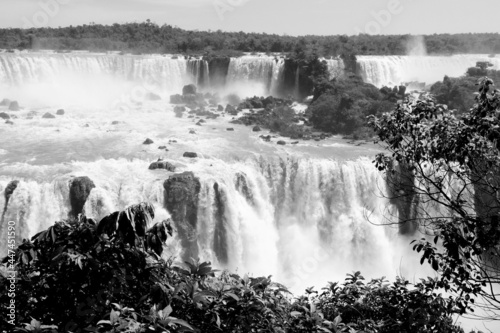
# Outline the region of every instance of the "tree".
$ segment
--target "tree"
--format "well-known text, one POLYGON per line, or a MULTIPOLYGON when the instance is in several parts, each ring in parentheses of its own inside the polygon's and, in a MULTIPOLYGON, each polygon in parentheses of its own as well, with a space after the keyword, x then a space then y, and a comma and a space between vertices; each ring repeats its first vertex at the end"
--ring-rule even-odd
POLYGON ((431 242, 427 236, 414 244, 414 250, 422 253, 421 262, 428 261, 439 274, 439 286, 454 294, 462 313, 473 311, 472 305, 480 306, 493 318, 498 319, 494 312, 500 310, 500 297, 498 290, 500 279, 500 229, 499 225, 500 209, 500 91, 495 89, 491 79, 485 77, 478 80, 479 90, 476 94, 474 107, 467 113, 457 117, 445 105, 439 104, 430 96, 423 100, 408 100, 397 106, 395 110, 379 118, 372 116, 368 122, 391 155, 380 153, 374 161, 378 169, 386 172, 392 194, 390 199, 414 211, 400 216, 399 224, 418 222, 419 229, 435 237, 431 242))

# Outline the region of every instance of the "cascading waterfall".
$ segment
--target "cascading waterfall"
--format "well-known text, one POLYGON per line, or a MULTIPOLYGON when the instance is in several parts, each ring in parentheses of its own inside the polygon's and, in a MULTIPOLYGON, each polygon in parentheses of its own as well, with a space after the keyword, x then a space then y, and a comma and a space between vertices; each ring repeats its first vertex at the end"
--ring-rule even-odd
POLYGON ((324 59, 319 59, 326 62, 327 64, 329 75, 330 80, 343 74, 345 70, 345 66, 343 60, 340 58, 331 58, 327 59, 323 58, 324 59))
POLYGON ((69 79, 73 81, 82 78, 110 77, 143 83, 156 88, 169 91, 179 91, 186 81, 187 64, 185 59, 166 56, 150 56, 146 57, 140 56, 104 54, 68 53, 31 53, 9 54, 1 53, 0 58, 0 83, 10 86, 19 86, 36 83, 50 83, 62 85, 67 84, 69 79))
POLYGON ((201 59, 189 59, 187 64, 189 73, 193 78, 193 83, 201 88, 208 88, 210 84, 209 81, 209 70, 208 61, 201 59))
POLYGON ((365 82, 370 83, 378 87, 398 85, 402 83, 413 82, 424 82, 427 84, 432 84, 443 79, 445 75, 452 77, 456 77, 464 75, 468 67, 474 67, 478 61, 484 61, 489 62, 494 65, 493 69, 500 69, 500 58, 486 55, 476 55, 468 54, 466 55, 436 56, 357 56, 357 70, 365 82))
MULTIPOLYGON (((325 279, 341 278, 347 272, 362 267, 367 275, 383 275, 401 260, 401 246, 396 238, 397 230, 372 225, 365 220, 367 215, 373 223, 381 223, 383 218, 382 210, 388 203, 381 195, 386 185, 369 159, 339 162, 330 160, 262 157, 239 162, 212 161, 213 169, 204 173, 205 165, 194 171, 202 185, 199 196, 197 242, 201 259, 212 261, 216 266, 244 273, 272 275, 293 287, 302 287, 315 283, 324 283, 325 279)), ((87 216, 99 219, 112 212, 143 201, 150 201, 156 208, 157 221, 170 217, 165 207, 162 184, 169 174, 164 174, 163 178, 149 171, 144 161, 103 160, 90 163, 75 163, 74 168, 79 171, 55 177, 52 181, 21 179, 8 204, 6 219, 19 221, 24 238, 48 227, 55 221, 66 218, 69 211, 68 184, 72 176, 80 174, 83 170, 96 183, 84 207, 87 216)), ((10 180, 0 176, 0 191, 4 190, 10 180)), ((177 255, 174 244, 179 240, 172 240, 169 254, 177 255)), ((5 205, 1 197, 0 206, 5 205)))
POLYGON ((266 95, 277 91, 279 85, 282 80, 282 76, 284 63, 284 59, 260 55, 248 55, 236 58, 231 58, 228 71, 227 80, 227 84, 230 88, 234 86, 243 85, 250 92, 246 95, 266 95))

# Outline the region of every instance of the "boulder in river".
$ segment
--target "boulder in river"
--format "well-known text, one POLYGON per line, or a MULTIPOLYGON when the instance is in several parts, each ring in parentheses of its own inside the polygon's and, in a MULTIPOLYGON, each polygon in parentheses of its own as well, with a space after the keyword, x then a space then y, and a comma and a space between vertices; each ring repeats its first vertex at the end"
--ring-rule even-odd
POLYGON ((149 138, 147 138, 143 143, 143 144, 148 145, 152 144, 155 142, 149 138))
POLYGON ((183 157, 190 158, 196 158, 198 157, 197 154, 198 153, 192 152, 185 152, 183 155, 183 157))
POLYGON ((271 140, 271 135, 266 135, 268 136, 261 135, 260 138, 267 142, 270 142, 271 140))
POLYGON ((5 113, 6 112, 1 112, 0 114, 0 118, 2 119, 9 120, 10 118, 9 114, 5 113))
POLYGON ((184 102, 183 96, 179 94, 175 94, 170 96, 170 103, 173 104, 183 104, 184 102))
POLYGON ((65 114, 65 110, 63 109, 59 109, 58 111, 57 109, 56 115, 64 115, 65 114))
POLYGON ((19 105, 17 101, 12 101, 11 103, 10 101, 9 110, 12 111, 19 111, 20 109, 19 105))
POLYGON ((4 99, 0 102, 0 106, 9 106, 11 101, 8 99, 4 99))
POLYGON ((258 126, 254 126, 252 130, 254 131, 252 132, 257 132, 261 131, 261 128, 258 126))
POLYGON ((190 95, 196 95, 197 93, 197 89, 195 85, 194 84, 191 84, 184 86, 182 92, 183 96, 190 95))
POLYGON ((282 140, 280 140, 276 142, 278 143, 276 144, 281 145, 286 145, 286 142, 282 140))
POLYGON ((168 171, 175 172, 176 168, 172 163, 166 161, 162 161, 160 160, 150 164, 149 169, 152 170, 160 169, 164 169, 168 171))
POLYGON ((70 189, 69 193, 71 206, 71 211, 70 215, 76 217, 83 212, 83 208, 88 197, 91 191, 95 186, 94 182, 87 176, 73 178, 70 182, 70 189))
POLYGON ((41 117, 47 119, 51 119, 56 118, 54 115, 48 112, 46 113, 41 117))

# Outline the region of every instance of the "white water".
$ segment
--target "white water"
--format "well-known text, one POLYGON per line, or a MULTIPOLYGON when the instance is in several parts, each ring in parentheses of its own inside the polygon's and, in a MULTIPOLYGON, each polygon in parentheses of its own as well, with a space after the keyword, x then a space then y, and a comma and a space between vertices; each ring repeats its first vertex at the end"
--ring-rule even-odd
POLYGON ((424 82, 429 85, 438 81, 442 81, 445 75, 452 77, 456 77, 464 75, 469 67, 474 67, 478 61, 488 61, 494 65, 493 69, 500 69, 500 57, 491 58, 487 55, 476 55, 469 54, 465 55, 439 56, 357 56, 357 70, 365 82, 370 83, 378 87, 398 85, 402 83, 417 81, 418 82, 424 82))
POLYGON ((265 96, 271 94, 276 93, 279 85, 283 79, 284 58, 259 55, 247 55, 236 58, 231 58, 228 71, 227 83, 228 89, 233 90, 243 91, 245 96, 265 96))
POLYGON ((345 70, 345 66, 343 60, 340 58, 331 58, 327 59, 319 59, 327 62, 328 71, 330 75, 330 79, 332 79, 339 76, 343 74, 345 70))

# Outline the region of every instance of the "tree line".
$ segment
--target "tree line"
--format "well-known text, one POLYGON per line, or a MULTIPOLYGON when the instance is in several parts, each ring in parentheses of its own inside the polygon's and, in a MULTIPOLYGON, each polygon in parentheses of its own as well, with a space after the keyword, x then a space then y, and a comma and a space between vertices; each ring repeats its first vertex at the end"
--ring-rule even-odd
MULTIPOLYGON (((407 46, 415 37, 411 35, 372 35, 362 34, 355 36, 340 35, 326 36, 294 36, 260 33, 210 31, 191 31, 165 24, 160 26, 148 20, 146 22, 105 25, 91 23, 84 25, 54 28, 8 29, 0 29, 0 48, 9 49, 39 49, 109 51, 113 50, 138 53, 211 53, 235 51, 244 52, 291 52, 298 46, 312 50, 320 56, 347 55, 403 55, 407 53, 407 46)), ((422 36, 428 53, 433 54, 477 53, 500 53, 500 35, 496 33, 470 33, 466 34, 438 34, 422 36)))

